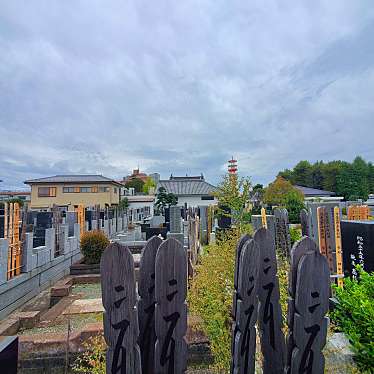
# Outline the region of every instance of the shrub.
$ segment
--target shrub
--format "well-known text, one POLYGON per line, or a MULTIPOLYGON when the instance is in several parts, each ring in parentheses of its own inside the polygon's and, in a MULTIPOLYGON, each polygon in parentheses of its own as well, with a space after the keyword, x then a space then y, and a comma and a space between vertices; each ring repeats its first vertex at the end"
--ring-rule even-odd
POLYGON ((86 350, 82 355, 78 356, 72 367, 74 373, 85 374, 105 374, 106 370, 106 345, 103 336, 96 336, 87 340, 83 345, 86 350))
POLYGON ((236 246, 240 235, 237 230, 228 230, 227 233, 222 235, 216 244, 205 247, 205 253, 201 258, 200 264, 196 270, 196 274, 191 283, 188 297, 189 307, 192 314, 199 316, 203 322, 201 327, 209 339, 212 353, 214 357, 214 368, 229 371, 231 356, 231 323, 232 297, 234 289, 234 270, 236 246))
POLYGON ((344 288, 335 287, 336 295, 338 302, 337 306, 331 314, 332 318, 337 325, 348 337, 352 345, 355 355, 355 359, 360 368, 369 372, 374 372, 374 277, 374 273, 366 273, 361 267, 357 267, 358 273, 358 280, 346 278, 344 281, 344 288))
POLYGON ((83 254, 85 259, 85 263, 90 264, 99 264, 102 254, 105 249, 110 243, 108 239, 105 234, 101 231, 89 231, 91 232, 86 232, 82 235, 81 240, 81 250, 83 254))
POLYGON ((301 229, 296 228, 292 227, 289 228, 291 244, 292 246, 298 241, 302 238, 302 234, 301 229))

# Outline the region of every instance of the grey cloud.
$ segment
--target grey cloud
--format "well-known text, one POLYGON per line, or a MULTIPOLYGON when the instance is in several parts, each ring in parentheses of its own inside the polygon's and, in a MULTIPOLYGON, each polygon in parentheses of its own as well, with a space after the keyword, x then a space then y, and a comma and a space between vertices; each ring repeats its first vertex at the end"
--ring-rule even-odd
POLYGON ((254 182, 269 182, 281 168, 290 167, 300 159, 349 159, 360 153, 370 160, 374 156, 365 134, 372 129, 374 70, 374 11, 370 0, 343 2, 337 0, 308 2, 278 1, 227 2, 210 0, 183 2, 109 1, 104 5, 98 0, 83 0, 71 2, 14 0, 0 5, 0 173, 4 186, 15 187, 30 177, 72 172, 99 172, 114 178, 122 177, 138 165, 147 172, 159 171, 164 178, 171 174, 204 174, 215 183, 225 170, 225 164, 232 155, 238 158, 240 173, 254 177, 254 182))

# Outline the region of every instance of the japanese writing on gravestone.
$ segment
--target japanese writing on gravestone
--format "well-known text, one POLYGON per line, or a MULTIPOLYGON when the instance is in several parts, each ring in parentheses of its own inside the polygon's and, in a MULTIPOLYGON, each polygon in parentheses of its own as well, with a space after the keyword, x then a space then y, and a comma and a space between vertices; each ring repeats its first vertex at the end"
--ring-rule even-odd
POLYGON ((155 374, 181 374, 185 372, 187 364, 187 345, 185 340, 185 336, 187 328, 187 306, 185 301, 187 293, 187 257, 182 244, 173 238, 170 238, 161 244, 157 252, 155 270, 155 294, 156 298, 155 321, 156 336, 155 355, 155 374))
POLYGON ((138 304, 139 327, 140 331, 139 338, 139 344, 141 352, 142 364, 142 370, 143 374, 154 374, 154 354, 156 338, 155 329, 155 317, 154 313, 155 309, 155 262, 157 251, 163 240, 156 236, 154 236, 147 242, 142 252, 139 274, 139 294, 140 298, 138 304))
POLYGON ((329 304, 330 280, 330 275, 328 265, 326 258, 316 251, 310 251, 301 257, 297 271, 297 277, 295 299, 295 310, 293 326, 293 336, 295 347, 292 352, 291 369, 291 374, 307 373, 308 374, 323 374, 324 370, 325 362, 322 350, 326 342, 328 320, 325 316, 328 310, 329 304), (314 276, 318 273, 318 277, 314 276))
POLYGON ((304 237, 303 239, 294 246, 291 252, 291 258, 289 275, 288 290, 289 295, 288 302, 287 325, 288 325, 287 344, 287 361, 285 373, 288 374, 292 371, 291 370, 292 354, 295 347, 293 327, 294 326, 295 304, 296 285, 297 283, 298 267, 301 257, 310 251, 318 253, 318 248, 316 244, 313 240, 308 237, 304 237))
POLYGON ((233 374, 250 374, 255 373, 256 332, 255 325, 257 320, 258 300, 257 296, 259 268, 258 267, 260 252, 259 246, 252 238, 245 242, 240 254, 237 287, 235 327, 233 338, 234 343, 233 354, 233 374))
POLYGON ((138 319, 136 307, 136 297, 134 267, 134 263, 133 258, 128 248, 117 243, 113 243, 105 250, 101 260, 100 270, 101 274, 102 294, 103 305, 105 309, 104 316, 104 335, 108 348, 106 358, 106 373, 117 374, 141 374, 141 360, 139 347, 137 341, 139 331, 138 324, 138 319))
POLYGON ((284 255, 289 255, 291 250, 291 243, 289 229, 288 224, 289 222, 288 217, 288 213, 286 209, 276 209, 274 213, 275 221, 275 235, 276 249, 284 255))
POLYGON ((277 269, 274 239, 268 229, 263 228, 256 231, 254 238, 255 242, 259 245, 260 250, 258 295, 259 297, 259 328, 263 358, 263 374, 276 373, 283 373, 285 358, 285 342, 282 330, 282 316, 280 302, 279 281, 277 275, 277 269))

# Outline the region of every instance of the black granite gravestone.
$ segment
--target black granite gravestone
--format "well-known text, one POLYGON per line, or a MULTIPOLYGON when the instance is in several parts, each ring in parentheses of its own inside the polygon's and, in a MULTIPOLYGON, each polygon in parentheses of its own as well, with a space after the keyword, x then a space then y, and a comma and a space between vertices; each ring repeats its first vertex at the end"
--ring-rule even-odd
POLYGON ((0 336, 0 372, 4 374, 16 374, 18 365, 18 336, 0 336))
POLYGON ((344 271, 345 275, 353 276, 357 275, 355 268, 355 265, 361 265, 366 272, 374 272, 374 221, 342 221, 341 225, 343 260, 344 271))

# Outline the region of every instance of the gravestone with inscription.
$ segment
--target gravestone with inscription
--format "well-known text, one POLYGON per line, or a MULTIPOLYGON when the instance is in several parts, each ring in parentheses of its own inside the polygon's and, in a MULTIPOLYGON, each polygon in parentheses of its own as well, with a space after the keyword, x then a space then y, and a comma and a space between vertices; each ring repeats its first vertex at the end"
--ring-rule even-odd
POLYGON ((281 253, 285 255, 289 255, 291 250, 291 241, 290 237, 289 226, 288 213, 286 209, 277 209, 274 211, 275 225, 275 237, 276 249, 281 253))
POLYGON ((341 223, 341 230, 342 244, 343 260, 344 274, 350 276, 356 276, 357 274, 355 267, 357 265, 361 265, 366 272, 374 272, 374 221, 351 221, 343 220, 341 223))
POLYGON ((155 374, 181 374, 186 371, 187 363, 187 344, 185 338, 187 327, 187 306, 186 302, 187 290, 187 256, 182 244, 173 238, 169 238, 161 244, 156 255, 155 274, 155 295, 156 299, 155 318, 156 341, 155 348, 155 374))
POLYGON ((104 336, 108 347, 106 358, 106 373, 128 373, 141 374, 141 358, 140 351, 137 340, 139 334, 138 317, 136 309, 137 300, 135 284, 134 262, 133 257, 128 248, 117 243, 112 243, 104 252, 101 259, 100 267, 102 291, 102 301, 105 309, 104 316, 104 336))

